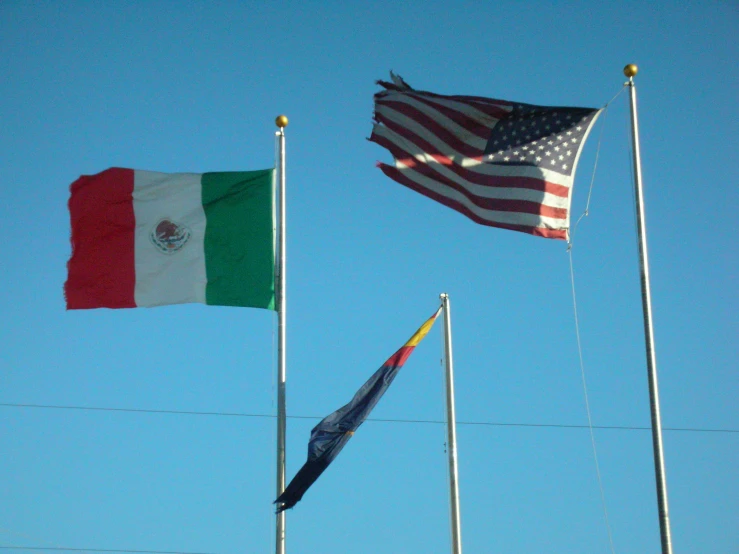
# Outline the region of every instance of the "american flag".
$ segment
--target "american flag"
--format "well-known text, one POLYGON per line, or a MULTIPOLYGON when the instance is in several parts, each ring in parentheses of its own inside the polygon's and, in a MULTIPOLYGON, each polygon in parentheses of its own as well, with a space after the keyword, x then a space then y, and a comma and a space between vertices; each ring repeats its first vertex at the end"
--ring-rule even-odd
POLYGON ((600 111, 592 108, 546 107, 473 96, 441 95, 412 89, 403 79, 391 73, 392 82, 377 81, 385 89, 375 94, 375 123, 370 140, 388 149, 395 159, 395 166, 379 163, 379 167, 386 175, 405 186, 458 211, 480 224, 520 231, 547 238, 566 239, 570 222, 571 191, 578 159, 587 136, 600 111))

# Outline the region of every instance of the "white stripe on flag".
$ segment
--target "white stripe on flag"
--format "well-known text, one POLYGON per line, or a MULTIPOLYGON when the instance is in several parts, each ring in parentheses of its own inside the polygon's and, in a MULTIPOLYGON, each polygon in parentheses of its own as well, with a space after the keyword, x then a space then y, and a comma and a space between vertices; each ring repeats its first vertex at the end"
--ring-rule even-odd
POLYGON ((398 161, 395 166, 404 175, 418 185, 426 189, 463 205, 479 217, 489 222, 523 226, 537 227, 549 229, 566 229, 567 220, 520 212, 510 212, 485 209, 478 206, 462 193, 446 185, 442 184, 419 173, 398 161))
MULTIPOLYGON (((419 94, 397 92, 393 91, 388 93, 382 100, 378 101, 378 106, 387 101, 405 102, 416 107, 420 104, 425 104, 432 103, 436 105, 454 110, 480 124, 492 127, 499 119, 480 111, 472 106, 471 104, 459 101, 430 96, 425 96, 426 103, 416 100, 423 96, 419 94), (407 102, 413 97, 414 103, 407 102)), ((495 105, 502 110, 508 112, 512 111, 511 106, 495 105)), ((434 113, 440 113, 437 109, 434 113)), ((432 118, 436 117, 430 114, 432 118)))
MULTIPOLYGON (((421 149, 407 142, 403 149, 410 150, 409 154, 420 163, 426 165, 444 177, 456 183, 476 197, 493 199, 529 201, 555 208, 568 209, 570 203, 568 198, 547 193, 542 191, 519 187, 488 186, 474 183, 452 171, 445 165, 440 163, 421 149)), ((541 180, 541 170, 537 177, 541 180)), ((440 183, 444 186, 448 184, 440 183)))
POLYGON ((204 303, 207 280, 204 253, 204 240, 206 224, 205 214, 202 207, 201 175, 188 173, 170 174, 136 170, 134 181, 133 203, 136 220, 135 243, 135 260, 136 282, 134 298, 137 306, 152 306, 195 302, 204 303), (153 244, 150 235, 162 219, 167 219, 176 225, 187 228, 191 236, 181 249, 171 254, 164 253, 153 244))
MULTIPOLYGON (((466 157, 462 154, 453 150, 434 134, 419 126, 414 132, 420 135, 446 157, 450 158, 457 166, 481 175, 496 177, 528 177, 568 187, 572 184, 572 177, 542 168, 531 166, 511 166, 497 165, 486 163, 466 157)), ((386 138, 402 149, 407 150, 413 148, 424 149, 382 124, 375 124, 373 130, 375 134, 386 138)), ((411 119, 398 112, 393 111, 393 115, 391 119, 406 128, 415 123, 411 119)))
MULTIPOLYGON (((479 137, 450 119, 443 114, 426 105, 408 98, 401 98, 397 100, 406 104, 412 105, 447 130, 460 141, 479 152, 480 157, 484 151, 487 144, 487 140, 479 137)), ((426 128, 423 124, 395 109, 389 106, 382 106, 378 105, 376 109, 376 113, 380 114, 390 120, 402 125, 425 139, 430 134, 436 137, 434 133, 426 128)), ((445 142, 445 150, 451 148, 445 142)))

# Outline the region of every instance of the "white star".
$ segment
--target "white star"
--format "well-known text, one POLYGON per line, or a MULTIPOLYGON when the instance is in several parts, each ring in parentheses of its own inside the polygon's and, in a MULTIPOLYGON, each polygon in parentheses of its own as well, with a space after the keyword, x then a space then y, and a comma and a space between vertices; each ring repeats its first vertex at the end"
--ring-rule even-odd
POLYGON ((572 134, 572 131, 566 131, 568 132, 565 134, 570 135, 572 134))
POLYGON ((541 162, 542 160, 542 158, 538 156, 537 155, 536 160, 537 162, 541 162))
POLYGON ((551 156, 551 152, 550 151, 546 151, 545 154, 547 156, 551 156))
POLYGON ((513 152, 513 154, 514 156, 518 156, 519 155, 519 151, 517 151, 513 152))
POLYGON ((555 146, 554 150, 557 151, 561 150, 560 149, 560 148, 559 146, 555 146))
POLYGON ((524 150, 528 150, 528 146, 523 146, 522 149, 524 150))
POLYGON ((577 126, 576 129, 577 131, 581 131, 582 130, 582 126, 577 126))
POLYGON ((506 156, 504 159, 505 162, 507 162, 511 159, 510 158, 506 156))
POLYGON ((568 145, 568 142, 564 142, 563 145, 565 147, 569 146, 568 145))
POLYGON ((553 145, 554 143, 554 142, 550 140, 550 141, 547 142, 548 145, 553 145))
POLYGON ((568 150, 566 154, 567 154, 568 157, 572 155, 572 151, 568 150))
POLYGON ((559 155, 561 156, 558 156, 558 158, 560 161, 564 160, 564 156, 563 155, 559 155))
POLYGON ((563 139, 564 138, 560 135, 558 135, 557 138, 557 140, 562 141, 563 139))
POLYGON ((519 161, 525 161, 526 159, 526 157, 525 156, 521 156, 519 159, 521 160, 519 161))
POLYGON ((499 150, 498 153, 498 154, 502 155, 504 152, 503 150, 499 150))
POLYGON ((567 164, 563 164, 562 166, 563 170, 566 170, 568 168, 567 164))
POLYGON ((494 154, 490 154, 488 157, 489 160, 492 160, 494 158, 494 154))
POLYGON ((556 160, 554 159, 551 160, 551 165, 556 165, 556 160))
POLYGON ((572 140, 571 138, 571 142, 576 143, 578 139, 577 138, 573 138, 572 140))
POLYGON ((539 150, 543 150, 545 148, 544 145, 539 145, 538 148, 539 150))

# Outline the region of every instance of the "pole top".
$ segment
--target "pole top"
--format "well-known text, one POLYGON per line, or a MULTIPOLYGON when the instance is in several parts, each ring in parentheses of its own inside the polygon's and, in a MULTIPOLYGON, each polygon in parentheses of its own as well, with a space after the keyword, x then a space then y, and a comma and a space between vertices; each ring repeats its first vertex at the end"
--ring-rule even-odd
POLYGON ((631 79, 632 78, 637 75, 638 71, 638 66, 634 64, 629 64, 624 67, 623 72, 625 76, 631 79))
POLYGON ((441 293, 439 296, 440 300, 444 301, 444 300, 448 299, 448 294, 446 293, 441 293))
POLYGON ((284 115, 280 115, 275 119, 275 123, 277 127, 282 128, 286 127, 288 124, 288 118, 284 115))

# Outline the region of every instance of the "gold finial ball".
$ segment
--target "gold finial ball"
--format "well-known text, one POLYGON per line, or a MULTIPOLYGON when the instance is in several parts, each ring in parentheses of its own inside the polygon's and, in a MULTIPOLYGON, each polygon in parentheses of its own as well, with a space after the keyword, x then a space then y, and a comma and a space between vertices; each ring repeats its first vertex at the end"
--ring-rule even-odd
POLYGON ((280 115, 276 118, 275 122, 277 127, 283 128, 287 126, 288 124, 288 118, 284 115, 280 115))
POLYGON ((638 71, 638 66, 634 64, 629 64, 625 66, 623 71, 625 76, 631 78, 637 75, 638 71))

